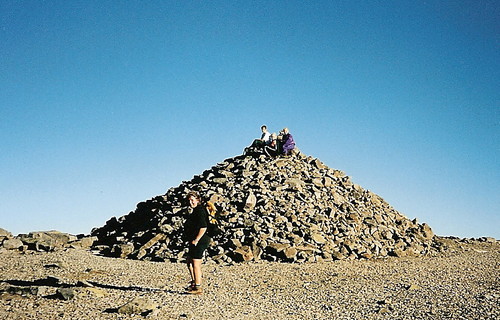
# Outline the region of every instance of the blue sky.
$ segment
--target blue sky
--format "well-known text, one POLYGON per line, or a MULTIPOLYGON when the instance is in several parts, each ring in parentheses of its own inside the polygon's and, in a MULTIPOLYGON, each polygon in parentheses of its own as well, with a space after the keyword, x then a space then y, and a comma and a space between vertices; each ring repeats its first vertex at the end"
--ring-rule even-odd
POLYGON ((53 229, 71 233, 89 233, 93 227, 102 226, 110 217, 128 214, 136 204, 160 194, 229 157, 238 155, 259 133, 259 126, 265 123, 274 133, 287 126, 302 151, 349 175, 354 182, 378 194, 407 217, 430 224, 436 234, 469 237, 491 236, 500 239, 500 170, 499 166, 500 100, 500 5, 493 1, 1 1, 0 12, 0 226, 14 234, 53 229))

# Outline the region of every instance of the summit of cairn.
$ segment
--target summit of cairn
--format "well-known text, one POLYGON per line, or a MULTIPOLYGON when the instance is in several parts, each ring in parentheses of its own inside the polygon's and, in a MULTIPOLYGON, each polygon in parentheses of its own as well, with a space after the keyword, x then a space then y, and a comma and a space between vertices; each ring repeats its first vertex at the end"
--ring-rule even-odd
POLYGON ((239 156, 227 159, 176 187, 170 189, 164 194, 138 204, 135 210, 119 218, 112 217, 104 226, 93 229, 91 234, 97 238, 93 248, 108 256, 158 261, 184 261, 187 246, 182 238, 187 206, 186 195, 189 191, 196 191, 215 204, 218 210, 221 232, 206 251, 206 260, 221 263, 226 263, 259 260, 290 262, 305 262, 381 258, 389 256, 419 256, 427 253, 432 249, 434 234, 429 226, 409 219, 393 208, 379 196, 355 184, 342 172, 328 167, 318 159, 297 152, 293 156, 273 158, 262 156, 239 156))

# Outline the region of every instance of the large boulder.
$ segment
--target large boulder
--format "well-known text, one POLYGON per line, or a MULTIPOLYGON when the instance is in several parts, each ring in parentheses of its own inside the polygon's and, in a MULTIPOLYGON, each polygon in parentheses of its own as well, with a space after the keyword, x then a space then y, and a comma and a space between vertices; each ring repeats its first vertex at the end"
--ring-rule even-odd
POLYGON ((0 241, 4 239, 5 238, 12 238, 13 236, 10 232, 2 228, 0 228, 0 241))

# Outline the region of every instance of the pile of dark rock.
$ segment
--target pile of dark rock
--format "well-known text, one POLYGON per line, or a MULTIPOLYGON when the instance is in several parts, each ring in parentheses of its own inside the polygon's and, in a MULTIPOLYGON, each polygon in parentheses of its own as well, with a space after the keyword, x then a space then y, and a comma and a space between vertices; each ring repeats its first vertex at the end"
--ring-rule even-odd
POLYGON ((20 234, 16 236, 4 229, 0 228, 0 250, 7 250, 33 251, 44 252, 50 252, 67 248, 71 248, 90 249, 97 238, 83 235, 77 235, 77 236, 62 232, 56 231, 45 231, 31 232, 27 234, 20 234))
POLYGON ((170 189, 164 194, 138 204, 134 211, 119 218, 112 217, 104 226, 92 230, 91 235, 98 238, 93 248, 108 256, 159 261, 182 261, 185 257, 186 245, 182 238, 183 225, 187 212, 186 194, 190 191, 198 191, 217 206, 222 232, 213 241, 207 252, 207 260, 222 263, 237 262, 263 259, 271 261, 298 262, 327 261, 345 259, 368 259, 392 256, 418 256, 428 253, 432 249, 434 234, 429 226, 407 218, 393 208, 379 196, 355 184, 342 172, 328 167, 318 159, 297 152, 293 156, 273 158, 262 156, 239 156, 227 159, 176 187, 170 189))

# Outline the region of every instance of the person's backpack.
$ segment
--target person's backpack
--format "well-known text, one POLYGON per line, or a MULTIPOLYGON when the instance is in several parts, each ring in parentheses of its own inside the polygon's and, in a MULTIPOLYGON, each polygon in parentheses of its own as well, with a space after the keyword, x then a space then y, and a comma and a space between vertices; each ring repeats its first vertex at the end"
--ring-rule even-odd
POLYGON ((206 208, 207 214, 207 235, 212 238, 216 236, 221 233, 221 231, 219 227, 219 221, 218 221, 216 216, 217 214, 217 210, 215 206, 212 202, 208 201, 207 202, 205 208, 206 208))

